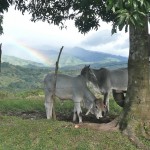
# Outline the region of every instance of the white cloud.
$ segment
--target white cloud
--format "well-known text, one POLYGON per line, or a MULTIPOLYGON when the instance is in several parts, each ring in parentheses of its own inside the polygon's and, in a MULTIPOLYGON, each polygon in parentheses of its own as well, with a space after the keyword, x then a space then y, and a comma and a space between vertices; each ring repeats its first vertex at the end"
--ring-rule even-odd
POLYGON ((124 31, 116 33, 116 34, 111 35, 111 27, 110 25, 108 30, 108 28, 103 30, 103 29, 96 32, 94 32, 89 36, 86 37, 82 43, 82 47, 93 50, 93 51, 97 51, 119 55, 128 57, 129 45, 128 33, 124 33, 124 31))
POLYGON ((27 14, 23 15, 19 12, 14 10, 14 8, 10 8, 8 12, 4 14, 4 24, 3 22, 4 33, 0 38, 0 42, 4 43, 3 44, 4 53, 11 54, 14 52, 17 54, 16 49, 12 47, 16 41, 24 43, 29 47, 42 49, 43 47, 48 49, 52 47, 56 48, 60 48, 61 46, 68 47, 73 47, 77 46, 82 48, 96 51, 105 52, 118 55, 127 56, 128 56, 128 45, 127 41, 128 37, 128 33, 125 34, 124 31, 120 32, 115 35, 111 36, 111 24, 109 24, 102 22, 100 27, 98 31, 90 31, 88 34, 84 35, 80 33, 79 33, 77 28, 75 28, 74 23, 73 21, 67 21, 66 24, 68 26, 67 29, 60 30, 58 26, 50 25, 48 23, 40 21, 35 23, 31 22, 30 19, 30 15, 27 14))
POLYGON ((30 21, 30 16, 27 14, 23 15, 19 12, 14 10, 13 8, 10 8, 7 14, 6 12, 4 16, 4 21, 3 25, 4 29, 4 35, 2 35, 2 41, 4 42, 8 39, 14 39, 23 41, 27 43, 29 43, 29 45, 44 45, 44 44, 48 45, 61 46, 59 45, 70 46, 74 46, 85 36, 81 34, 80 34, 74 26, 72 21, 67 21, 68 27, 67 29, 60 30, 58 26, 50 25, 48 23, 40 21, 35 23, 30 21))

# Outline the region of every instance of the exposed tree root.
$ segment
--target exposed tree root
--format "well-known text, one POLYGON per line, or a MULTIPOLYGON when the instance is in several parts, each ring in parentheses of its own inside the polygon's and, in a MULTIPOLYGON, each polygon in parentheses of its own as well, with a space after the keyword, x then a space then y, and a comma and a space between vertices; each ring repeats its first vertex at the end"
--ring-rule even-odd
POLYGON ((140 141, 138 137, 135 133, 133 129, 129 127, 127 127, 122 133, 127 136, 128 136, 129 140, 138 148, 142 150, 150 150, 150 148, 145 145, 140 141))
POLYGON ((94 123, 85 123, 79 124, 79 127, 84 128, 89 128, 97 130, 106 131, 115 131, 119 130, 118 121, 119 120, 115 119, 114 120, 108 123, 100 123, 102 124, 94 123))
MULTIPOLYGON (((118 122, 119 124, 118 119, 120 118, 117 118, 112 121, 108 123, 100 123, 102 124, 94 123, 83 123, 78 125, 79 128, 88 128, 96 130, 105 131, 119 131, 119 126, 118 122)), ((134 128, 129 126, 124 130, 123 129, 122 133, 127 136, 132 143, 138 148, 142 150, 150 150, 150 148, 145 145, 140 141, 138 137, 139 135, 136 134, 134 128)), ((145 131, 143 126, 143 128, 141 127, 140 126, 142 136, 149 140, 150 138, 149 133, 148 135, 145 131)), ((150 121, 148 124, 149 126, 150 121)))
POLYGON ((150 120, 145 122, 144 121, 141 125, 141 128, 140 128, 142 136, 147 139, 150 140, 150 120))

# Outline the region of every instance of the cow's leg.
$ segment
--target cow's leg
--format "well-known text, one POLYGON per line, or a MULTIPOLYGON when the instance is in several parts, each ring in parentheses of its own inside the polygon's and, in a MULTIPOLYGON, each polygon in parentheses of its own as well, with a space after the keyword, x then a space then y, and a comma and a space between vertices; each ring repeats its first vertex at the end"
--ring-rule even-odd
POLYGON ((79 121, 79 123, 82 123, 82 114, 81 116, 82 112, 80 104, 80 102, 75 102, 74 105, 74 111, 73 120, 74 122, 76 119, 76 113, 77 113, 79 121), (75 120, 74 120, 74 119, 75 119, 75 120))
POLYGON ((74 103, 74 107, 73 116, 73 122, 76 122, 77 118, 77 111, 74 103))
POLYGON ((104 104, 106 108, 106 113, 110 112, 109 111, 109 93, 111 92, 108 92, 104 94, 104 104))
POLYGON ((116 102, 120 107, 124 107, 125 99, 124 92, 123 91, 113 90, 112 89, 113 97, 116 102))
POLYGON ((53 104, 52 97, 51 99, 52 94, 49 90, 48 92, 48 89, 45 89, 45 103, 44 103, 46 111, 46 115, 47 119, 51 119, 52 117, 52 112, 53 104))

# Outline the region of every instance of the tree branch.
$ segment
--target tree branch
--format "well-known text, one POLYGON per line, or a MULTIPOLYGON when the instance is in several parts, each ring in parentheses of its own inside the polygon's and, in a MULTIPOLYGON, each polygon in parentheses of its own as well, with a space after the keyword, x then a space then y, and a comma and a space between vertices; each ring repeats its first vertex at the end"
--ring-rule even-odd
POLYGON ((55 106, 55 96, 56 86, 57 78, 57 74, 59 66, 59 62, 60 56, 64 46, 62 46, 59 53, 56 63, 55 73, 54 80, 54 84, 52 96, 53 106, 53 110, 52 108, 53 112, 52 110, 52 116, 55 121, 56 119, 55 106))

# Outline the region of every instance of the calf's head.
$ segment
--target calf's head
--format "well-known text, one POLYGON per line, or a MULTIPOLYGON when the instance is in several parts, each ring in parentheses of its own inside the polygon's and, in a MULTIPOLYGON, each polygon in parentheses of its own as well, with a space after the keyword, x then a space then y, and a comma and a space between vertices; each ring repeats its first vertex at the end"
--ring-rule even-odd
POLYGON ((102 100, 100 99, 95 99, 95 100, 91 105, 86 114, 87 116, 90 112, 95 115, 97 119, 104 117, 103 116, 103 112, 107 111, 106 110, 105 106, 104 105, 102 100))

